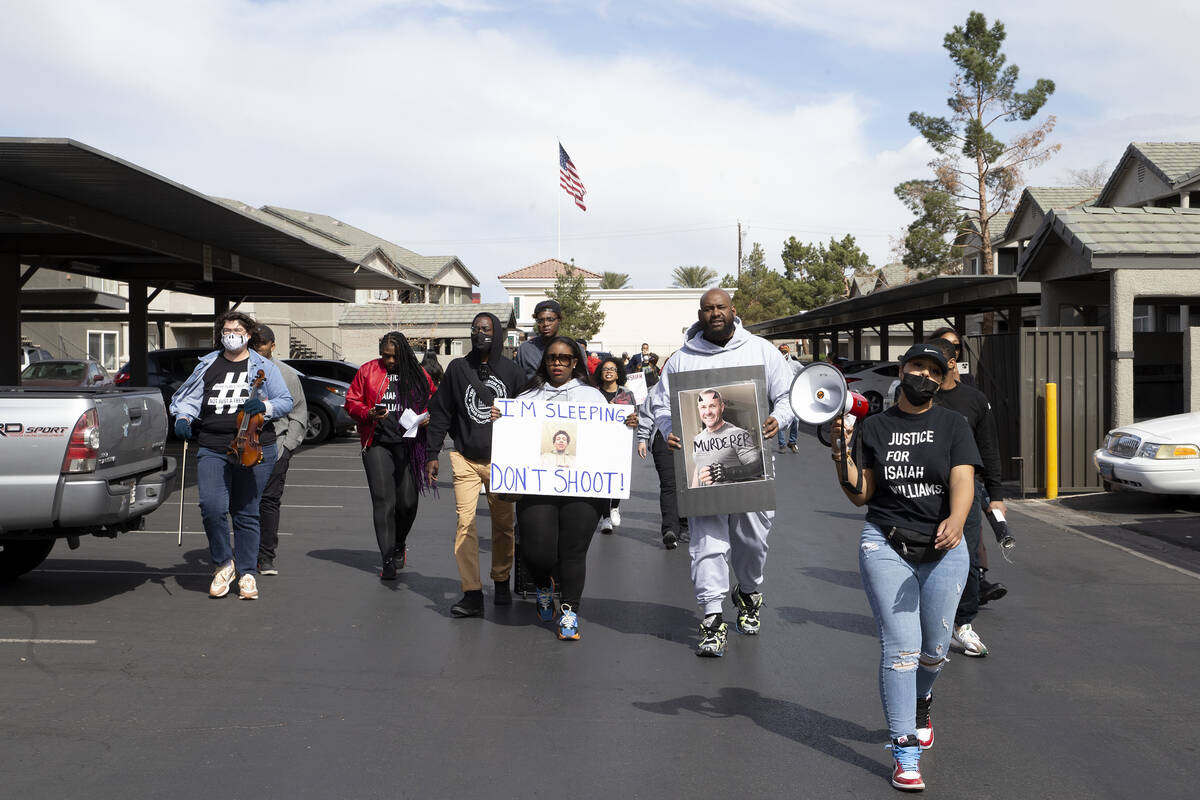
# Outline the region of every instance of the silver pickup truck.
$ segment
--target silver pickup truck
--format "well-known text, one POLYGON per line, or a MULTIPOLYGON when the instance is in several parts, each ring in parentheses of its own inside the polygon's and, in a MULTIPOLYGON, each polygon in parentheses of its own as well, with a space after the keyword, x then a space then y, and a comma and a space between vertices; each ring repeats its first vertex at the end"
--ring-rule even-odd
POLYGON ((170 493, 176 470, 176 460, 164 455, 167 432, 167 412, 158 389, 31 389, 0 387, 0 580, 10 580, 37 567, 47 557, 57 539, 66 538, 71 549, 77 548, 83 534, 114 538, 117 533, 141 528, 145 516, 159 507, 170 493))

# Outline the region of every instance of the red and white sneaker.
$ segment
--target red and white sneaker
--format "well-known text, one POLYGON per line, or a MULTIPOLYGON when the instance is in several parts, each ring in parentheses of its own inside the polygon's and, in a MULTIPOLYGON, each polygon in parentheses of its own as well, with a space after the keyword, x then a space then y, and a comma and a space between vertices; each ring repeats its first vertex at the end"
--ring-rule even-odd
POLYGON ((932 692, 929 696, 917 699, 916 710, 916 735, 922 750, 932 748, 934 741, 934 735, 930 712, 932 701, 932 692))
POLYGON ((895 761, 891 781, 895 788, 906 791, 921 791, 926 787, 919 769, 921 749, 916 736, 908 735, 899 739, 893 740, 891 747, 895 761))

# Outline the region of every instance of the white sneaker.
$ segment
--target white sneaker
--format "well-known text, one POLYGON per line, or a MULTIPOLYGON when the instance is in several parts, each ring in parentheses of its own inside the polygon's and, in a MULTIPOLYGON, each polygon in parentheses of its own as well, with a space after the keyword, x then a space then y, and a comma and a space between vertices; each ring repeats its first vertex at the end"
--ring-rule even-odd
POLYGON ((228 594, 230 587, 236 576, 236 567, 232 559, 221 566, 214 574, 209 591, 210 597, 217 598, 223 597, 228 594))
POLYGON ((612 526, 616 527, 621 525, 621 519, 618 507, 610 510, 609 518, 612 526))
POLYGON ((988 653, 988 649, 969 623, 955 628, 952 637, 954 643, 962 647, 965 655, 972 657, 985 657, 988 653))
POLYGON ((601 518, 599 523, 601 534, 611 534, 613 531, 613 523, 611 517, 606 516, 601 518))
POLYGON ((254 574, 245 574, 241 576, 238 584, 239 588, 239 598, 246 600, 257 600, 259 595, 254 574))

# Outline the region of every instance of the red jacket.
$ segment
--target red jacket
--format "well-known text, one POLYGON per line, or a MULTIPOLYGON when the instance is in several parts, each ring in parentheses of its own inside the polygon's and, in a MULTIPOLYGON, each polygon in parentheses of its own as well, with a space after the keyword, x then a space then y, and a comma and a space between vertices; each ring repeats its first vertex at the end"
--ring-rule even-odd
MULTIPOLYGON (((377 423, 369 418, 369 411, 381 401, 388 383, 387 372, 381 359, 375 359, 362 365, 354 377, 347 392, 345 407, 349 416, 356 422, 361 444, 364 449, 371 445, 377 423)), ((428 382, 430 398, 436 389, 431 377, 422 369, 428 382)), ((427 408, 412 408, 414 412, 423 413, 427 408)))

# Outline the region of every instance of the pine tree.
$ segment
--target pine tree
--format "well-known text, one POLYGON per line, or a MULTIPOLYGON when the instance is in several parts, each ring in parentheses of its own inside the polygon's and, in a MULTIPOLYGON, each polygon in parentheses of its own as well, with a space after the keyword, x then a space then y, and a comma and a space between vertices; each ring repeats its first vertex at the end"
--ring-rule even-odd
POLYGON ((560 335, 575 339, 591 340, 603 325, 606 315, 600 308, 600 301, 591 301, 582 272, 575 268, 573 264, 568 266, 557 275, 554 287, 548 296, 560 304, 562 311, 562 320, 559 330, 560 335))

